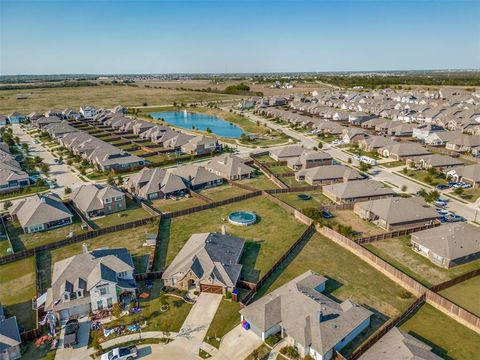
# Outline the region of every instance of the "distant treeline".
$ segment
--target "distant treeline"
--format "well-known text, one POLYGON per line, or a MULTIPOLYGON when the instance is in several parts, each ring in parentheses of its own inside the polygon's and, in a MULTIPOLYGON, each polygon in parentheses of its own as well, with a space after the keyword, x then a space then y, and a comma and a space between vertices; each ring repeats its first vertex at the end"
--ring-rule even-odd
POLYGON ((87 81, 63 81, 61 82, 38 83, 34 83, 22 85, 0 85, 0 90, 18 90, 31 89, 52 88, 76 87, 91 86, 98 86, 98 84, 93 82, 87 81))
POLYGON ((254 96, 263 96, 263 92, 258 92, 250 91, 250 87, 243 83, 235 85, 231 85, 222 90, 223 89, 217 89, 209 87, 200 89, 196 89, 180 87, 181 88, 175 88, 176 90, 185 91, 190 91, 203 92, 221 94, 237 95, 254 96))
POLYGON ((393 76, 382 76, 378 75, 362 76, 318 76, 317 80, 337 86, 346 88, 350 88, 358 86, 368 89, 384 88, 413 85, 436 86, 462 86, 471 87, 480 86, 480 73, 450 73, 446 74, 415 75, 393 76))

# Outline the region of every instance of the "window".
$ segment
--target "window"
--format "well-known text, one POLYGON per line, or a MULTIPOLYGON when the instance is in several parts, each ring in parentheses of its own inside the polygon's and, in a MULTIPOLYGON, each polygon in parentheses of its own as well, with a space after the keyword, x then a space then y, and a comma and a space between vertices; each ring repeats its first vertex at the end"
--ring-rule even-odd
POLYGON ((108 291, 107 287, 100 287, 99 290, 100 295, 105 295, 109 292, 108 291))
POLYGON ((107 307, 110 308, 112 307, 112 298, 107 298, 107 307))
POLYGON ((105 198, 104 202, 107 204, 112 202, 112 198, 105 198))
POLYGON ((101 301, 97 301, 97 306, 98 310, 103 310, 103 301, 99 300, 101 301))
POLYGON ((65 301, 69 301, 69 294, 67 293, 64 294, 64 299, 65 301))
POLYGON ((117 203, 116 205, 117 209, 118 209, 122 208, 122 204, 121 203, 117 203))
POLYGON ((123 196, 116 196, 115 199, 117 201, 121 201, 123 198, 123 196))

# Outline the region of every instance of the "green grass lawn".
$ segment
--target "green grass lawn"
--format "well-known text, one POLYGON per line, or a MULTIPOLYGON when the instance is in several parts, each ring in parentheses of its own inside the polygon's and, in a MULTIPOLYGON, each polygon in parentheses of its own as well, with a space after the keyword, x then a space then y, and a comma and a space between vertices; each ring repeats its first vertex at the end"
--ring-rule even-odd
POLYGON ((397 316, 415 301, 415 297, 411 294, 366 263, 345 249, 319 234, 315 234, 304 247, 295 252, 287 260, 260 289, 256 296, 258 298, 274 290, 308 270, 314 271, 328 278, 326 286, 326 294, 341 301, 348 299, 367 307, 374 312, 371 329, 365 334, 356 339, 352 345, 344 351, 350 352, 363 341, 382 324, 390 318, 397 316))
POLYGON ((220 304, 214 317, 212 321, 205 337, 205 341, 218 348, 221 342, 216 338, 220 339, 239 324, 240 324, 240 303, 223 299, 220 304))
POLYGON ((242 276, 249 281, 256 281, 265 274, 276 261, 300 235, 307 227, 297 221, 282 208, 262 197, 256 197, 250 199, 176 218, 162 221, 160 228, 160 243, 157 250, 156 268, 160 270, 168 266, 193 233, 220 232, 222 225, 226 225, 228 233, 243 238, 247 240, 241 261, 243 265, 242 276), (260 220, 255 224, 247 227, 240 227, 228 224, 226 220, 230 212, 244 210, 255 211, 260 220))
POLYGON ((331 212, 334 216, 334 218, 325 221, 330 222, 336 222, 344 225, 351 226, 355 233, 354 238, 358 238, 370 236, 385 233, 385 230, 368 221, 362 219, 351 210, 336 210, 331 212))
MULTIPOLYGON (((271 349, 264 343, 263 343, 256 349, 257 351, 257 356, 253 356, 253 352, 245 359, 248 360, 267 360, 271 351, 271 349)), ((276 359, 281 359, 283 358, 281 354, 278 354, 276 359)))
POLYGON ((381 165, 387 168, 391 168, 398 167, 406 164, 405 163, 404 161, 391 161, 389 162, 381 163, 381 165))
POLYGON ((433 348, 432 351, 438 355, 446 359, 476 359, 480 353, 480 335, 462 325, 434 308, 430 305, 424 304, 417 312, 400 326, 400 328, 433 348))
POLYGON ((480 259, 449 269, 445 269, 435 265, 427 258, 415 252, 408 246, 410 242, 410 236, 378 241, 363 245, 369 250, 392 265, 415 279, 424 285, 429 287, 456 277, 480 267, 480 259))
POLYGON ((347 148, 349 149, 345 149, 349 152, 353 154, 355 154, 359 156, 366 156, 375 159, 380 159, 380 155, 376 152, 370 152, 362 150, 358 148, 352 147, 347 148))
POLYGON ((401 174, 406 175, 418 181, 428 184, 432 186, 436 186, 440 184, 448 184, 448 180, 441 178, 438 174, 436 175, 430 175, 427 170, 408 169, 407 174, 406 174, 402 171, 401 170, 401 174))
POLYGON ((233 186, 227 185, 219 186, 201 191, 200 194, 214 201, 219 201, 231 198, 245 194, 249 193, 249 191, 233 186))
POLYGON ((73 223, 69 225, 64 226, 50 230, 27 234, 23 233, 21 226, 17 221, 13 222, 7 222, 7 228, 15 251, 19 251, 62 240, 69 236, 72 233, 78 235, 88 231, 81 228, 82 221, 76 214, 73 218, 73 223))
POLYGON ((282 166, 269 166, 268 169, 269 169, 271 173, 276 174, 291 173, 295 172, 292 169, 285 165, 280 165, 282 166))
POLYGON ((479 316, 480 316, 480 275, 473 278, 460 283, 456 285, 446 289, 440 292, 440 294, 460 306, 479 316))
POLYGON ((93 220, 95 224, 102 228, 125 223, 134 221, 146 218, 153 216, 145 210, 139 205, 133 201, 127 198, 127 209, 123 211, 118 212, 93 220))
POLYGON ((460 197, 463 199, 468 201, 472 203, 476 202, 476 201, 480 196, 480 188, 472 188, 468 189, 465 189, 460 197))
MULTIPOLYGON (((159 298, 163 284, 161 280, 153 281, 153 286, 150 290, 145 287, 145 282, 138 282, 139 293, 147 292, 150 296, 146 299, 139 299, 141 312, 121 317, 105 324, 105 328, 112 328, 121 325, 127 326, 138 322, 143 325, 146 321, 146 326, 141 328, 143 332, 150 331, 178 332, 191 309, 192 305, 183 301, 177 297, 166 295, 165 299, 169 309, 164 312, 159 311, 162 305, 159 298)), ((103 337, 103 329, 90 332, 90 344, 94 343, 96 338, 103 342, 103 340, 110 340, 117 337, 113 334, 106 338, 103 337)))
POLYGON ((261 190, 275 189, 279 187, 276 185, 270 180, 262 173, 260 173, 253 178, 240 180, 239 179, 238 183, 247 185, 256 189, 261 190))
POLYGON ((155 208, 163 212, 171 212, 186 209, 206 204, 201 200, 196 198, 190 197, 189 198, 185 197, 186 198, 181 198, 177 200, 171 199, 159 199, 151 201, 151 205, 155 208))
POLYGON ((48 190, 48 186, 29 186, 22 189, 18 192, 7 194, 2 194, 0 195, 0 199, 1 201, 18 197, 21 197, 33 194, 47 190, 48 190))
POLYGON ((322 190, 317 190, 313 191, 308 191, 300 192, 286 193, 272 194, 276 197, 290 205, 298 209, 313 208, 317 208, 323 205, 327 205, 332 204, 332 201, 322 194, 322 190), (307 194, 311 196, 311 200, 302 200, 298 198, 298 194, 307 194))
POLYGON ((281 177, 280 180, 282 181, 291 188, 306 186, 309 186, 309 184, 303 181, 297 181, 294 176, 290 176, 288 177, 281 177))
POLYGON ((28 258, 0 266, 0 302, 5 308, 7 317, 15 315, 20 328, 27 330, 35 328, 35 314, 32 308, 31 299, 36 295, 36 280, 34 256, 28 258))

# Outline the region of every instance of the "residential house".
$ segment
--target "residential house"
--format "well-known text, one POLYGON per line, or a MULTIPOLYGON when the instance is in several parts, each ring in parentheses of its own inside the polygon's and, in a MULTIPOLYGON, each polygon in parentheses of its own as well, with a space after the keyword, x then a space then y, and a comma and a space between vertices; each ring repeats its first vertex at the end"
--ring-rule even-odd
POLYGON ((82 114, 80 112, 73 109, 67 108, 62 113, 63 117, 66 119, 76 120, 77 121, 81 119, 82 118, 82 114))
POLYGON ((162 199, 181 197, 185 195, 187 188, 181 177, 176 175, 170 171, 158 168, 148 169, 150 168, 143 168, 140 172, 130 175, 125 185, 125 188, 137 197, 147 200, 162 199))
POLYGON ((449 156, 437 154, 431 154, 431 155, 415 157, 407 160, 407 163, 411 163, 415 164, 418 168, 427 169, 432 168, 436 168, 444 172, 447 169, 464 165, 464 162, 458 158, 456 158, 449 156))
POLYGON ((10 153, 8 145, 4 143, 0 142, 0 193, 5 193, 17 191, 29 185, 30 183, 29 177, 27 173, 22 170, 21 166, 12 154, 10 153))
POLYGON ((0 303, 0 360, 15 360, 21 358, 21 351, 20 346, 22 342, 17 322, 16 316, 6 318, 3 306, 0 303))
POLYGON ((56 139, 60 139, 61 138, 67 134, 75 132, 79 131, 78 130, 64 121, 62 122, 49 124, 43 127, 42 131, 46 132, 52 137, 56 139))
POLYGON ((221 147, 217 139, 213 137, 200 136, 196 136, 191 139, 186 143, 180 146, 180 148, 183 153, 196 155, 207 154, 212 153, 220 149, 221 147))
POLYGON ((209 171, 203 167, 195 164, 188 164, 167 170, 174 174, 181 177, 189 189, 194 190, 194 191, 217 186, 223 184, 223 178, 209 171))
POLYGON ((246 326, 263 341, 271 335, 278 334, 285 339, 287 344, 296 348, 302 358, 308 356, 316 360, 331 360, 334 356, 334 352, 343 349, 363 331, 369 327, 371 317, 373 313, 367 309, 348 300, 338 302, 321 293, 325 290, 327 279, 320 275, 311 271, 307 271, 279 288, 264 296, 240 310, 242 323, 246 326))
POLYGON ((35 120, 31 120, 32 126, 42 130, 45 127, 50 124, 61 123, 62 121, 59 117, 55 116, 52 116, 48 117, 42 117, 35 120))
POLYGON ((296 173, 295 178, 298 181, 304 181, 311 185, 327 184, 341 182, 365 179, 357 170, 343 165, 326 165, 312 168, 306 170, 302 170, 296 173))
POLYGON ((0 126, 6 126, 8 123, 8 117, 3 115, 0 115, 0 126))
POLYGON ((432 347, 428 345, 411 335, 396 327, 394 327, 389 331, 367 350, 364 354, 359 357, 359 360, 424 360, 440 360, 443 359, 432 352, 432 347))
POLYGON ((271 149, 269 152, 269 156, 272 158, 276 161, 286 161, 291 158, 297 158, 303 153, 304 149, 303 147, 296 145, 290 145, 286 146, 283 146, 271 149))
POLYGON ((80 107, 80 113, 84 118, 89 119, 94 117, 97 113, 97 111, 95 107, 91 106, 82 106, 84 107, 80 107))
POLYGON ((480 188, 480 164, 470 164, 472 165, 460 166, 450 170, 446 173, 448 177, 449 176, 455 181, 461 181, 468 184, 472 185, 473 188, 480 188))
POLYGON ((245 243, 244 239, 221 233, 201 233, 192 235, 162 275, 165 285, 169 287, 175 287, 182 290, 188 290, 193 288, 198 291, 225 294, 233 291, 240 277, 242 267, 240 260, 245 243))
POLYGON ((420 226, 433 224, 439 217, 437 212, 434 208, 429 206, 422 198, 418 197, 406 198, 397 197, 392 197, 359 202, 355 203, 353 212, 363 219, 370 221, 387 231, 392 231, 402 229, 414 228, 420 226))
POLYGON ((373 135, 359 140, 357 143, 360 149, 369 152, 376 152, 381 148, 393 145, 396 143, 395 141, 383 136, 379 136, 373 135))
POLYGON ((13 112, 8 116, 8 120, 10 124, 19 124, 27 121, 27 117, 23 114, 18 112, 13 112))
POLYGON ((322 190, 323 194, 332 200, 337 203, 351 203, 387 197, 392 197, 396 194, 389 187, 385 187, 382 183, 372 180, 359 180, 357 181, 352 181, 324 186, 322 190))
POLYGON ((364 130, 357 128, 347 128, 343 130, 342 135, 342 139, 344 143, 348 144, 352 144, 368 137, 368 132, 367 134, 364 130))
POLYGON ((462 222, 460 223, 450 223, 437 227, 413 233, 411 236, 411 241, 412 249, 418 253, 426 257, 433 263, 444 268, 449 268, 469 262, 474 260, 480 258, 480 232, 477 226, 467 223, 462 222))
POLYGON ((424 141, 431 135, 435 133, 445 131, 442 127, 432 124, 423 124, 425 125, 420 125, 414 128, 412 133, 412 137, 418 139, 422 141, 424 141))
POLYGON ((239 180, 254 177, 256 173, 256 169, 253 168, 246 164, 246 161, 237 156, 230 154, 224 154, 216 157, 209 161, 205 166, 206 169, 212 172, 217 175, 229 180, 239 180))
POLYGON ((462 132, 461 130, 455 131, 449 131, 446 130, 442 131, 434 132, 428 135, 424 140, 425 144, 427 144, 433 146, 445 146, 447 142, 453 139, 455 139, 462 136, 462 132))
POLYGON ((383 157, 390 158, 397 161, 406 161, 407 158, 411 158, 417 156, 424 156, 432 154, 421 145, 417 143, 409 142, 397 142, 392 145, 388 145, 377 150, 383 157))
POLYGON ((480 135, 462 135, 458 137, 450 140, 446 144, 446 149, 458 152, 470 152, 475 155, 480 151, 480 135))
POLYGON ((117 212, 122 211, 126 209, 126 200, 124 192, 110 185, 91 184, 87 185, 82 185, 74 190, 71 195, 70 198, 76 208, 84 214, 88 218, 93 218, 108 215, 117 212))
POLYGON ((50 230, 59 227, 71 224, 74 216, 61 200, 59 196, 53 193, 48 193, 46 194, 37 194, 20 200, 14 201, 12 206, 8 210, 13 219, 19 221, 22 228, 25 233, 31 233, 50 230))
POLYGON ((300 156, 295 158, 295 157, 288 158, 287 162, 287 166, 296 171, 300 170, 304 170, 321 166, 328 165, 332 165, 333 159, 331 155, 323 151, 317 151, 309 149, 304 149, 300 156))
POLYGON ((156 126, 155 124, 150 122, 141 120, 137 120, 133 126, 133 132, 134 134, 139 135, 156 126))
POLYGON ((51 286, 46 292, 45 310, 52 310, 60 321, 64 321, 74 317, 81 317, 104 310, 110 310, 114 304, 119 303, 125 305, 136 298, 136 282, 133 275, 135 269, 131 255, 126 248, 99 249, 89 252, 87 246, 83 244, 81 253, 54 263, 51 282, 51 286))

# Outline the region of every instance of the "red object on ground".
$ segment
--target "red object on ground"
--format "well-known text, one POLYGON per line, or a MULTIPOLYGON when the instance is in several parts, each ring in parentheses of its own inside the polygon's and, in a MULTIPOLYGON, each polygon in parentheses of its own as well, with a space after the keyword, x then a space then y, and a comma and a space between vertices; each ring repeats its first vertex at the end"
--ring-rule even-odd
POLYGON ((144 292, 140 294, 139 297, 143 299, 145 299, 149 297, 150 295, 148 293, 144 292))
POLYGON ((42 345, 43 343, 49 339, 49 336, 47 335, 43 335, 45 336, 42 336, 36 340, 35 341, 35 346, 38 347, 42 345))

